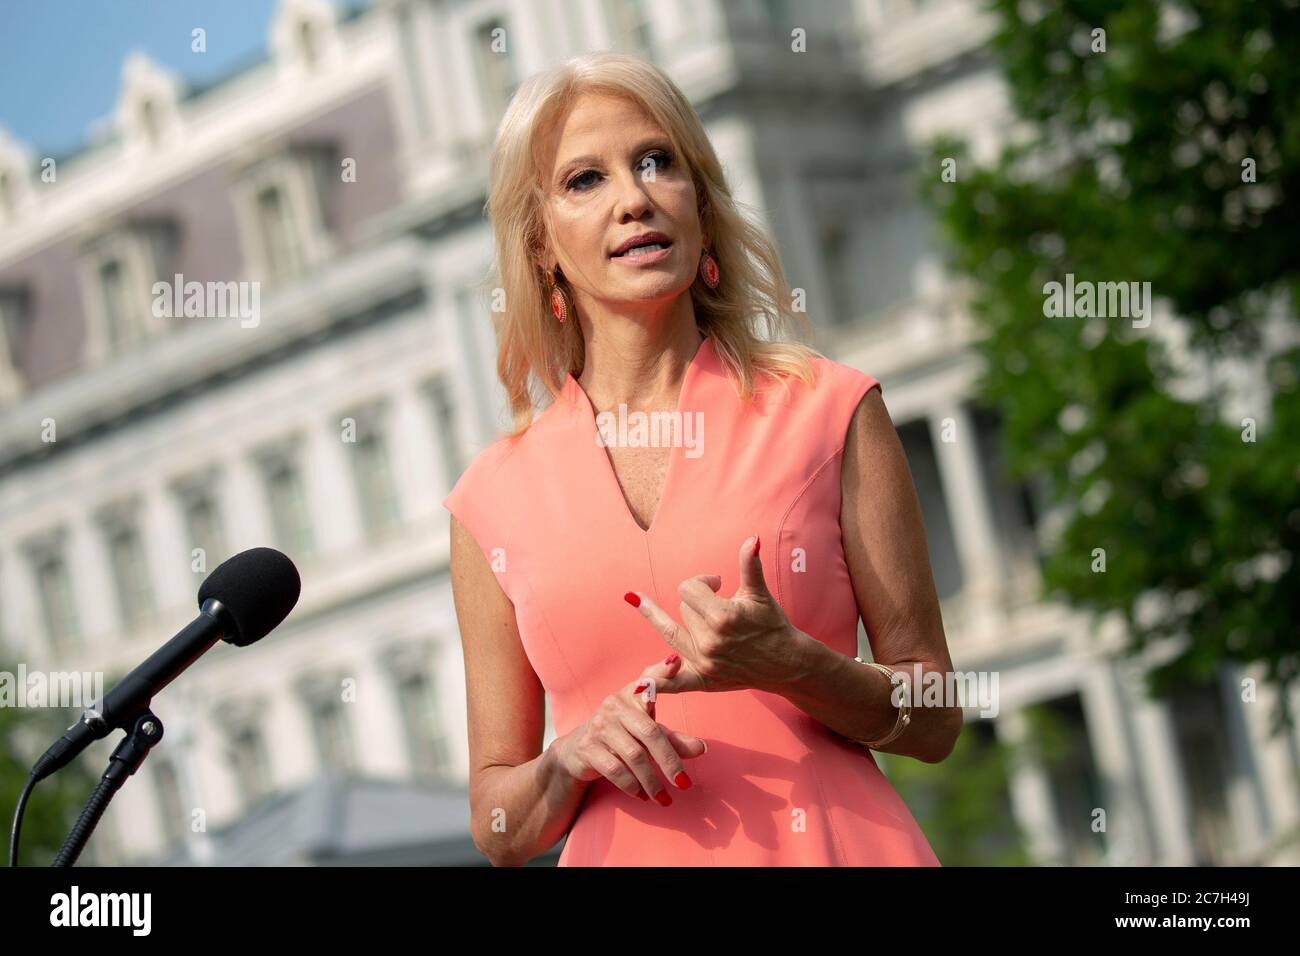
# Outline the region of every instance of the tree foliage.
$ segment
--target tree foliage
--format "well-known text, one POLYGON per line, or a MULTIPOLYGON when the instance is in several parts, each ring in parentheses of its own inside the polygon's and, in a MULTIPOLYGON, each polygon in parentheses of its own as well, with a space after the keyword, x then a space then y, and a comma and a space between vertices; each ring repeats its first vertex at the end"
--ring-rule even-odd
POLYGON ((978 166, 965 142, 947 136, 929 146, 920 188, 946 239, 953 270, 968 291, 983 366, 979 398, 1000 412, 1011 476, 1039 481, 1060 521, 1043 563, 1045 592, 1102 616, 1121 614, 1133 654, 1164 638, 1177 652, 1149 674, 1155 694, 1183 681, 1202 682, 1223 662, 1260 662, 1285 689, 1296 678, 1300 647, 1300 329, 1300 2, 1095 0, 1043 3, 994 0, 999 25, 993 42, 1016 117, 994 162, 978 166), (1046 316, 1046 288, 1069 275, 1078 281, 1148 283, 1157 308, 1146 326, 1137 318, 1046 316), (956 179, 937 174, 947 159, 956 179))

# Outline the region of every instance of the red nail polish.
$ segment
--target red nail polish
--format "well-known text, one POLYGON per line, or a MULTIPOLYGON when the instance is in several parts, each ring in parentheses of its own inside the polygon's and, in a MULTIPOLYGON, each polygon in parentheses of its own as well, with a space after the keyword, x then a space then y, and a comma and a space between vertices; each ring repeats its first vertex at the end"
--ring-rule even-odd
POLYGON ((755 553, 757 557, 761 546, 761 541, 756 535, 755 548, 755 553))
POLYGON ((661 805, 666 807, 672 804, 672 800, 667 791, 661 791, 655 795, 655 798, 661 805))
POLYGON ((690 789, 692 782, 687 774, 683 770, 674 777, 674 783, 682 789, 690 789))
POLYGON ((667 658, 666 658, 664 663, 667 665, 671 665, 679 659, 679 654, 673 653, 667 658))
POLYGON ((638 595, 629 591, 624 596, 625 601, 634 607, 639 607, 641 602, 638 595))
POLYGON ((649 685, 648 682, 643 681, 638 683, 634 689, 634 694, 639 694, 648 688, 649 685))
POLYGON ((650 798, 644 791, 638 791, 637 796, 644 801, 649 802, 650 798))

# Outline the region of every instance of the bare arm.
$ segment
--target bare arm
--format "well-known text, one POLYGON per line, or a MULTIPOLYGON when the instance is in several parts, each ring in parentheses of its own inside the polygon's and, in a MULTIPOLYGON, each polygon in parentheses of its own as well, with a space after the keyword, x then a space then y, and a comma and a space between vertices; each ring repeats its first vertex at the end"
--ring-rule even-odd
POLYGON ((570 828, 588 784, 563 771, 556 761, 554 747, 542 750, 545 724, 544 690, 523 650, 512 604, 502 590, 484 552, 454 516, 451 520, 451 575, 466 672, 470 765, 471 832, 476 845, 495 866, 521 865, 554 845, 570 828))
MULTIPOLYGON (((922 672, 951 673, 952 667, 928 554, 921 511, 903 448, 878 389, 866 393, 854 414, 843 451, 841 524, 847 564, 875 662, 900 670, 911 680, 914 664, 919 664, 922 672)), ((795 670, 800 676, 782 688, 781 693, 809 714, 842 734, 857 739, 878 739, 890 733, 896 718, 889 681, 883 674, 804 635, 804 666, 795 670)), ((919 685, 912 696, 911 723, 897 739, 879 749, 935 763, 949 756, 962 727, 962 710, 957 706, 918 707, 919 685)))
POLYGON ((669 805, 672 801, 661 775, 682 790, 691 785, 682 760, 701 756, 707 750, 704 740, 661 726, 654 718, 653 689, 640 689, 674 676, 682 662, 657 661, 645 667, 640 676, 606 696, 588 720, 542 749, 544 734, 544 690, 523 649, 513 608, 474 537, 453 517, 451 523, 451 573, 466 670, 470 761, 471 832, 476 845, 495 866, 519 866, 553 846, 571 828, 589 783, 602 777, 629 795, 669 805))

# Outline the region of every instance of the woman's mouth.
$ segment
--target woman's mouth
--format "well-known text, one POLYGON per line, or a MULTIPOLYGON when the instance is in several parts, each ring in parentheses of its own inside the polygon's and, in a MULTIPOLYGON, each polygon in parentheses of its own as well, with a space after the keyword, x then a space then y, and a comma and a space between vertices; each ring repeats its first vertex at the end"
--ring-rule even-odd
POLYGON ((667 255, 672 243, 654 242, 648 244, 635 246, 622 253, 615 253, 611 258, 633 264, 648 264, 662 260, 667 255))

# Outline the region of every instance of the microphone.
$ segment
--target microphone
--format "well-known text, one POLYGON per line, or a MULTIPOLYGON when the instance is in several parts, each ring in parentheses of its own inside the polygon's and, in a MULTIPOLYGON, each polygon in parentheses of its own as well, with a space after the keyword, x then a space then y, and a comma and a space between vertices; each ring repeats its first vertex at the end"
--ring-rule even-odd
POLYGON ((194 620, 83 712, 82 716, 34 765, 31 776, 38 781, 67 765, 94 741, 103 738, 116 729, 131 729, 137 717, 149 707, 151 699, 220 639, 242 648, 262 638, 281 623, 297 603, 302 585, 293 561, 275 549, 260 547, 241 552, 222 563, 205 579, 198 592, 199 614, 194 620))

